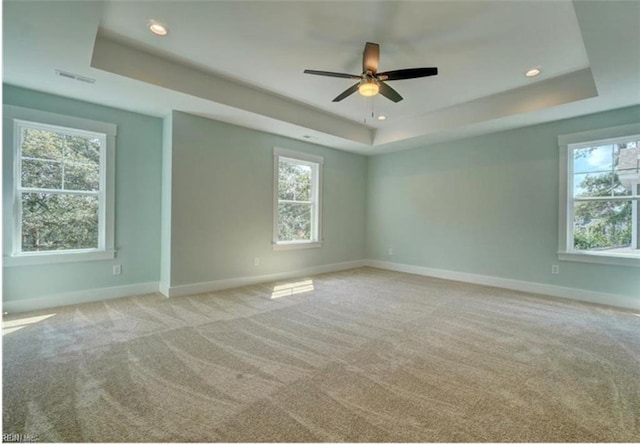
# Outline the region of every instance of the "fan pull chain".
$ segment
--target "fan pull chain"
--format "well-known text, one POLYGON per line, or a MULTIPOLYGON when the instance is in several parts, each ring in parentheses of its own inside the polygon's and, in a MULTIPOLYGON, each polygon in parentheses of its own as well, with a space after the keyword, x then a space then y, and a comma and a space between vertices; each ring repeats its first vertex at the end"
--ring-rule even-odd
MULTIPOLYGON (((370 101, 371 119, 374 120, 375 120, 374 98, 375 97, 370 97, 369 99, 370 101)), ((365 116, 363 120, 364 124, 367 124, 367 118, 365 113, 365 116)), ((365 103, 365 108, 366 106, 366 101, 365 103)))
POLYGON ((366 126, 367 122, 367 102, 368 98, 365 97, 364 99, 365 99, 363 103, 363 116, 364 114, 363 122, 366 126))

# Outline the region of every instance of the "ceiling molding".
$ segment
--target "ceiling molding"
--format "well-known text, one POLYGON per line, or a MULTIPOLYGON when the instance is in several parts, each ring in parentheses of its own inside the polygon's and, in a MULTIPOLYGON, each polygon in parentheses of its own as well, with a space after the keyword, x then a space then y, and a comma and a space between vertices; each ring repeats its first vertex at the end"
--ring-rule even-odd
POLYGON ((251 85, 243 84, 176 60, 170 59, 152 51, 130 44, 99 29, 96 38, 91 61, 92 67, 136 80, 239 109, 374 148, 368 153, 377 152, 376 146, 389 144, 436 133, 444 132, 454 127, 469 125, 521 113, 525 113, 597 96, 594 80, 588 68, 514 89, 449 107, 383 128, 370 128, 327 113, 268 92, 251 85))
POLYGON ((533 112, 567 103, 595 97, 598 95, 590 68, 586 68, 578 71, 542 81, 529 85, 456 105, 421 116, 411 120, 386 129, 379 129, 374 140, 374 145, 381 145, 448 130, 455 127, 460 127, 514 115, 533 112))
POLYGON ((392 1, 332 2, 319 1, 263 2, 161 1, 132 2, 79 0, 8 1, 3 4, 3 81, 8 84, 163 118, 175 110, 286 137, 366 155, 409 149, 441 142, 631 106, 640 103, 640 26, 640 1, 575 0, 500 2, 481 0, 474 2, 396 2, 392 1), (362 45, 367 41, 380 42, 383 69, 438 65, 441 74, 427 79, 412 79, 392 84, 406 99, 396 104, 381 97, 365 98, 357 94, 337 104, 330 99, 350 84, 347 80, 303 75, 304 68, 356 72, 360 69, 362 45), (150 16, 168 21, 171 31, 167 37, 153 36, 145 26, 150 16), (345 18, 345 8, 360 9, 364 4, 381 13, 345 18), (90 84, 55 75, 57 70, 96 80, 90 84), (524 71, 537 63, 544 67, 541 76, 525 79, 524 71), (381 114, 387 115, 383 122, 374 118, 381 114))
POLYGON ((371 128, 347 120, 248 85, 233 81, 126 43, 99 30, 97 34, 91 60, 91 67, 143 82, 229 106, 317 131, 358 143, 368 145, 372 144, 373 133, 371 128))

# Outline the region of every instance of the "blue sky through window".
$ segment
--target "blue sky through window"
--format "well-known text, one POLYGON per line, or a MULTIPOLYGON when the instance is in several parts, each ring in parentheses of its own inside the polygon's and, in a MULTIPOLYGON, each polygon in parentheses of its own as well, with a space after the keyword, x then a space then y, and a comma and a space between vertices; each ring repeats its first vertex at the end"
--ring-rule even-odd
MULTIPOLYGON (((618 171, 618 166, 614 164, 614 160, 620 149, 620 146, 616 144, 609 144, 600 146, 581 148, 574 150, 573 165, 574 176, 573 179, 573 188, 574 196, 580 195, 583 190, 580 185, 587 176, 594 176, 608 173, 614 170, 618 171)), ((627 148, 636 148, 636 142, 630 142, 626 144, 627 148)))

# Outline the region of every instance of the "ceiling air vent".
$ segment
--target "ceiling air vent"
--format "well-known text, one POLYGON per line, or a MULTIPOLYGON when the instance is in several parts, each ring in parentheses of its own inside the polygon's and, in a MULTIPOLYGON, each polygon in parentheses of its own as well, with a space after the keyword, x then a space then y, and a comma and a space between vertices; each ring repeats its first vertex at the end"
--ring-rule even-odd
POLYGON ((62 77, 75 80, 82 82, 91 84, 95 83, 95 79, 68 72, 59 70, 56 70, 56 74, 61 77, 62 77))

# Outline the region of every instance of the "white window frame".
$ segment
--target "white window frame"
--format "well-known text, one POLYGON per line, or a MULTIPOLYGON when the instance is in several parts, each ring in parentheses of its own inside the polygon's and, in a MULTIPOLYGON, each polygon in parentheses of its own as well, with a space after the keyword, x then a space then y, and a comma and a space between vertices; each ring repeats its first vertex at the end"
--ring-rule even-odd
MULTIPOLYGON (((571 160, 575 149, 593 146, 611 144, 632 138, 640 139, 640 123, 631 124, 557 136, 560 153, 559 212, 559 235, 558 260, 614 265, 640 267, 640 256, 632 256, 614 253, 577 250, 573 248, 573 164, 571 160)), ((634 210, 634 215, 637 219, 638 209, 638 197, 630 199, 635 201, 634 210)))
MULTIPOLYGON (((3 257, 3 266, 31 265, 113 259, 116 253, 114 236, 115 214, 115 150, 117 126, 113 124, 15 106, 5 105, 3 109, 4 131, 11 131, 13 138, 12 157, 13 167, 9 195, 10 207, 5 212, 5 230, 10 230, 11 245, 8 253, 6 245, 3 257), (21 251, 21 204, 19 200, 21 193, 21 167, 20 156, 21 130, 26 127, 61 131, 66 134, 99 136, 103 142, 100 154, 100 189, 98 193, 99 211, 98 248, 87 249, 26 252, 21 251), (7 220, 13 222, 8 225, 7 220)), ((7 180, 3 184, 7 187, 7 180)))
POLYGON ((317 248, 322 246, 322 188, 323 166, 324 160, 322 157, 300 152, 275 147, 273 153, 274 158, 273 195, 273 250, 283 250, 313 248, 317 248), (305 165, 310 166, 312 171, 312 235, 310 241, 279 241, 278 236, 278 215, 279 197, 278 193, 279 163, 281 158, 293 162, 305 165))

